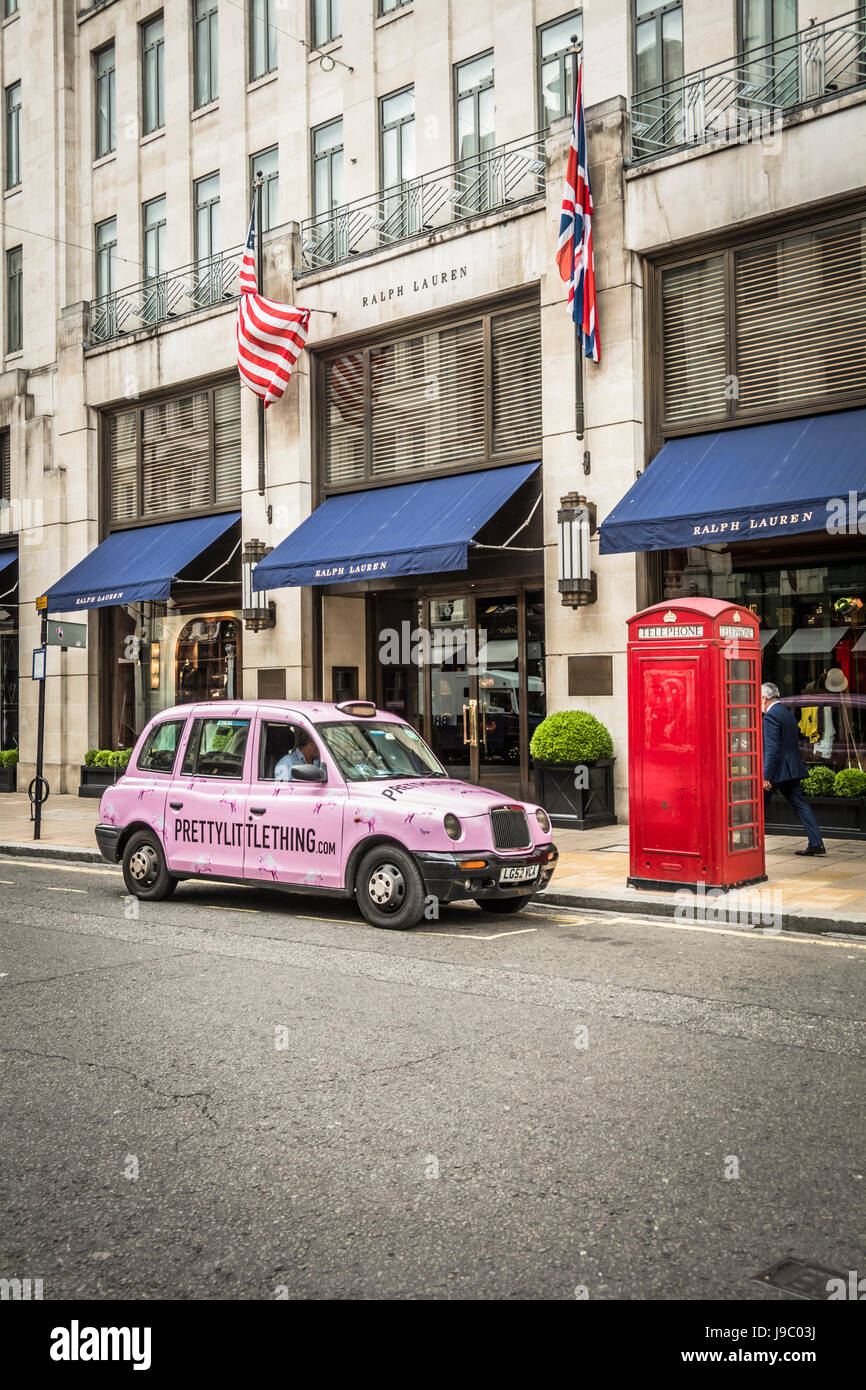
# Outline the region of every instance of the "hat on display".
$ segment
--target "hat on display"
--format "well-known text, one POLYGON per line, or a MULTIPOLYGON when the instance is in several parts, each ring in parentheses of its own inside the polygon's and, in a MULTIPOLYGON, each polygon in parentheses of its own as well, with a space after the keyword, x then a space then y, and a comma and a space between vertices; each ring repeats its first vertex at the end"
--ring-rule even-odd
POLYGON ((849 682, 843 671, 839 667, 829 669, 824 682, 826 690, 831 693, 844 693, 848 688, 849 682))

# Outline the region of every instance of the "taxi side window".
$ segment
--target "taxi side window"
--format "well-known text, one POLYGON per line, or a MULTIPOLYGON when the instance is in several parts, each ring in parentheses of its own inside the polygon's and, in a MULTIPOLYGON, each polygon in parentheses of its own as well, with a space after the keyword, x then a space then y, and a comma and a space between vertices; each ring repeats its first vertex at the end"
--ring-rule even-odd
POLYGON ((137 761, 138 770, 153 772, 171 773, 174 763, 177 750, 186 720, 163 722, 154 726, 137 761))
POLYGON ((183 765, 184 774, 191 773, 197 776, 241 779, 243 772, 245 752, 250 726, 250 719, 204 718, 196 721, 189 742, 183 765))
MULTIPOLYGON (((290 780, 290 766, 308 760, 301 750, 306 746, 309 752, 310 734, 301 726, 283 722, 262 721, 259 745, 259 780, 290 780)), ((319 748, 315 745, 315 762, 319 757, 319 748)))

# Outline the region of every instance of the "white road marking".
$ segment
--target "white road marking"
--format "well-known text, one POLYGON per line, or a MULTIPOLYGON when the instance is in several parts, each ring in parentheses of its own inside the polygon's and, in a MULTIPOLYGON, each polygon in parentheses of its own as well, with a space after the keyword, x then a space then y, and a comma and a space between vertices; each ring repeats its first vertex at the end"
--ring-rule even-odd
POLYGON ((66 893, 87 894, 89 890, 66 887, 61 887, 47 886, 44 891, 52 891, 66 893))

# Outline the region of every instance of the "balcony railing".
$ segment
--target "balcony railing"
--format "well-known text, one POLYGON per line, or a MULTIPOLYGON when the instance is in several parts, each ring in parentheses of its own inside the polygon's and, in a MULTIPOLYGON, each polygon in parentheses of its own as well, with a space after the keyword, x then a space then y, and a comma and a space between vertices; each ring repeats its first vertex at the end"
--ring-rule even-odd
POLYGON ((631 102, 631 158, 635 162, 654 158, 679 148, 710 143, 734 142, 761 131, 772 130, 778 113, 830 97, 866 84, 866 9, 862 6, 731 60, 696 71, 663 86, 635 94, 631 102))
POLYGON ((89 344, 94 345, 145 329, 151 329, 164 322, 174 320, 226 301, 238 298, 240 293, 239 274, 244 248, 240 246, 165 274, 150 277, 140 283, 92 300, 89 344))
POLYGON ((515 205, 542 195, 545 188, 544 135, 535 135, 499 146, 306 220, 301 225, 301 268, 309 272, 418 236, 422 236, 479 215, 515 205))

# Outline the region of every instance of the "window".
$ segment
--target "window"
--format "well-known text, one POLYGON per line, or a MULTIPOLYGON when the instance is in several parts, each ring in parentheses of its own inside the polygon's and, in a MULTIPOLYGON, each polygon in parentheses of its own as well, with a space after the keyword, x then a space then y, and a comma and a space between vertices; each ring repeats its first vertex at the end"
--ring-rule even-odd
POLYGON ((6 289, 7 305, 6 328, 6 352, 10 354, 22 350, 23 343, 22 246, 8 250, 6 254, 6 289))
POLYGON ((342 203, 343 165, 343 123, 341 118, 315 129, 312 134, 313 152, 313 217, 325 216, 342 203))
POLYGON ((462 212, 481 211, 491 204, 490 170, 486 155, 495 145, 494 63, 492 51, 455 67, 454 73, 455 89, 457 159, 462 162, 462 168, 455 177, 460 186, 462 212))
POLYGON ((145 277, 145 297, 142 312, 144 322, 154 322, 165 316, 166 307, 165 302, 166 238, 166 198, 162 196, 143 205, 143 261, 145 277))
POLYGON ((273 21, 273 13, 279 0, 250 0, 250 77, 252 81, 276 69, 277 65, 277 30, 273 21))
POLYGON ((6 88, 6 189, 16 188, 21 182, 21 121, 22 89, 20 80, 6 88))
POLYGON ((378 13, 380 17, 394 12, 402 8, 406 5, 412 3, 412 0, 378 0, 378 13))
POLYGON ((116 286, 115 279, 117 232, 116 218, 110 218, 96 225, 95 232, 95 297, 100 298, 114 294, 116 286))
POLYGON ((416 176, 415 153, 415 103, 414 86, 380 99, 380 164, 381 186, 388 196, 383 199, 382 212, 384 223, 382 228, 383 240, 387 241, 421 230, 421 201, 416 191, 407 186, 416 176))
POLYGON ((111 522, 121 522, 189 512, 200 513, 215 507, 239 504, 241 483, 240 383, 236 380, 213 388, 110 414, 105 421, 105 448, 111 522))
POLYGON ((786 43, 797 30, 797 0, 739 0, 739 19, 741 47, 744 60, 743 77, 747 87, 749 100, 764 106, 795 104, 799 99, 799 59, 796 50, 786 43))
POLYGON ((9 429, 0 431, 0 505, 9 503, 11 496, 11 452, 10 433, 9 429))
POLYGON ((674 0, 666 5, 657 0, 635 0, 635 90, 640 93, 683 77, 683 29, 681 0, 674 0))
POLYGON ((170 774, 173 770, 175 758, 186 720, 169 720, 157 724, 151 729, 137 762, 138 770, 170 774))
POLYGON ((319 764, 319 748, 306 727, 289 723, 263 721, 261 727, 258 781, 291 780, 290 773, 291 765, 314 760, 319 764), (313 745, 309 761, 300 750, 309 744, 313 745), (279 766, 283 759, 288 760, 279 766))
POLYGON ((95 114, 95 157, 99 158, 115 150, 116 146, 115 71, 115 45, 111 43, 94 54, 95 114))
POLYGON ((576 34, 578 43, 582 43, 583 29, 582 11, 576 10, 564 17, 537 29, 538 90, 539 96, 539 129, 544 130, 554 121, 572 113, 574 102, 572 74, 571 39, 576 34))
POLYGON ((165 74, 164 61, 164 17, 160 14, 141 26, 142 96, 143 134, 148 134, 164 126, 165 74))
POLYGON ((183 775, 239 779, 243 776, 245 754, 251 720, 238 719, 204 718, 194 720, 193 727, 187 746, 182 767, 183 775))
POLYGON ((274 146, 251 156, 250 163, 251 188, 260 172, 263 177, 262 202, 262 232, 279 225, 279 215, 278 147, 274 146))
POLYGON ((194 107, 199 108, 216 100, 218 95, 218 0, 194 0, 194 107))
POLYGON ((422 472, 499 462, 537 450, 541 439, 540 313, 537 305, 525 305, 506 312, 474 318, 370 347, 335 353, 321 361, 325 424, 324 469, 326 487, 362 486, 422 472))
POLYGON ((737 422, 746 417, 774 413, 782 418, 793 407, 834 400, 866 402, 866 220, 863 216, 754 243, 737 245, 725 252, 661 268, 659 289, 662 372, 660 408, 663 431, 711 420, 737 422), (803 301, 803 285, 819 286, 819 293, 803 301))
POLYGON ((219 251, 220 177, 218 172, 194 182, 194 204, 195 222, 194 233, 195 257, 197 261, 208 261, 219 251))
POLYGON ((3 18, 9 18, 18 13, 19 9, 19 0, 4 0, 3 11, 3 18))
POLYGON ((331 42, 340 36, 341 32, 340 23, 340 0, 312 0, 311 9, 313 47, 318 47, 331 42))

